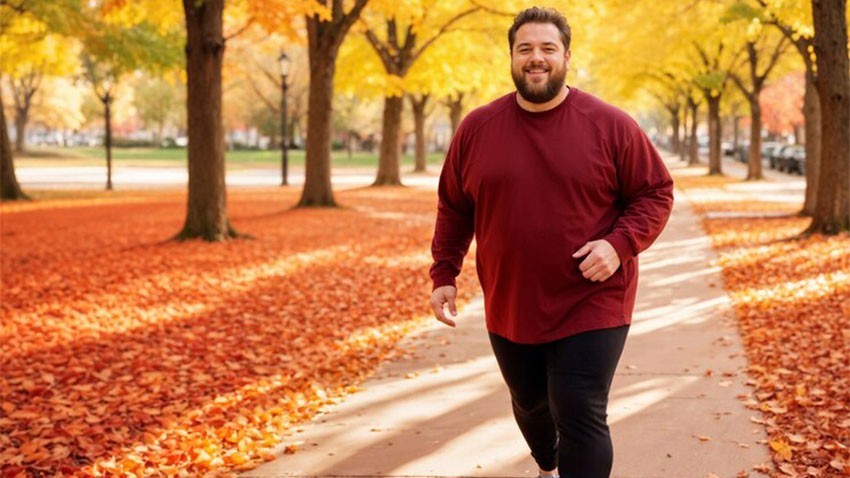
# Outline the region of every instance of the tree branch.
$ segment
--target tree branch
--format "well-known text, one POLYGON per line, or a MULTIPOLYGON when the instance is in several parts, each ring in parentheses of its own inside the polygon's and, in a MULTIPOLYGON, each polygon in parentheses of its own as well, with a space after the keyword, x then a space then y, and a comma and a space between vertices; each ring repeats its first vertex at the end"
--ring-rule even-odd
POLYGON ((448 32, 450 27, 455 23, 467 16, 480 10, 481 10, 481 7, 474 7, 460 13, 451 18, 448 22, 444 23, 438 32, 424 43, 423 43, 421 47, 412 54, 411 59, 411 63, 424 53, 425 50, 436 41, 439 37, 448 32))
POLYGON ((262 93, 255 83, 252 77, 248 78, 251 89, 254 91, 254 92, 265 105, 275 113, 279 113, 279 106, 277 106, 262 93))
POLYGON ((243 26, 238 29, 233 33, 229 35, 224 35, 224 41, 226 42, 240 35, 249 29, 253 24, 255 20, 255 17, 251 16, 243 26))
POLYGON ((513 13, 500 10, 494 8, 485 4, 483 4, 476 0, 469 0, 470 3, 485 12, 500 16, 503 16, 513 18, 517 16, 518 12, 513 13))
POLYGON ((378 54, 385 68, 389 72, 393 72, 395 68, 394 58, 386 44, 379 39, 371 29, 366 29, 365 35, 369 43, 378 54))
POLYGON ((762 76, 765 80, 772 70, 778 63, 779 58, 784 54, 788 47, 790 43, 786 43, 787 38, 783 36, 776 46, 774 50, 771 55, 768 65, 762 76))

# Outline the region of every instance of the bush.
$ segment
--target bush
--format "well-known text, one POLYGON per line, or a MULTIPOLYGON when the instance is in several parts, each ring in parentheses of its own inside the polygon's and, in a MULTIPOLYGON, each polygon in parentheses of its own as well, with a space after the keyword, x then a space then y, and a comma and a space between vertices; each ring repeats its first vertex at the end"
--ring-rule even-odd
MULTIPOLYGON (((112 140, 112 147, 119 148, 133 148, 154 147, 158 146, 152 140, 142 139, 135 139, 120 137, 113 137, 112 140)), ((105 145, 105 139, 104 142, 105 145)))

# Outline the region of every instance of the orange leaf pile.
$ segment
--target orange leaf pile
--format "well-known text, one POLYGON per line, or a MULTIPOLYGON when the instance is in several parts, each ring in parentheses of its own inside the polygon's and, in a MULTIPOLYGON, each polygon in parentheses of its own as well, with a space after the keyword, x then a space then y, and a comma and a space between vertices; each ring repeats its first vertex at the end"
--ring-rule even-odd
MULTIPOLYGON (((236 228, 257 238, 216 243, 166 241, 182 226, 186 195, 174 192, 136 193, 0 206, 2 258, 2 304, 0 310, 0 477, 83 476, 210 476, 251 468, 265 460, 296 423, 305 421, 360 383, 393 349, 395 342, 428 318, 430 246, 436 201, 434 191, 393 188, 352 190, 338 194, 345 208, 330 210, 292 210, 297 191, 284 189, 245 190, 229 192, 230 219, 236 228)), ((461 292, 466 299, 476 291, 473 273, 461 276, 461 292)))
POLYGON ((850 233, 830 237, 818 235, 801 236, 810 220, 796 215, 802 206, 799 202, 761 201, 757 193, 745 193, 747 187, 734 179, 685 176, 675 178, 703 220, 703 225, 719 252, 725 286, 734 304, 749 363, 749 373, 755 390, 745 403, 763 414, 764 418, 753 420, 766 426, 776 468, 773 476, 850 476, 850 318, 850 233))

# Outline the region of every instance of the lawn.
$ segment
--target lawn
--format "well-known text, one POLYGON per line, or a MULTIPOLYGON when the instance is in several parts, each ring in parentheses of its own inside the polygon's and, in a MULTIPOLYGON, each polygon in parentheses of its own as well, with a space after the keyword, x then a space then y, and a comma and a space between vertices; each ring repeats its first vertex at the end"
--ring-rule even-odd
MULTIPOLYGON (((34 167, 69 166, 100 166, 105 164, 105 152, 104 148, 88 147, 31 147, 26 153, 17 155, 15 161, 17 166, 34 167)), ((112 156, 116 166, 170 166, 181 167, 187 164, 187 150, 183 148, 113 148, 112 156)), ((280 165, 282 153, 280 150, 233 150, 226 152, 225 160, 228 167, 271 167, 280 165)), ((377 167, 378 159, 377 153, 365 152, 354 152, 350 158, 346 151, 333 151, 331 160, 334 168, 350 168, 377 167)), ((305 150, 289 150, 288 164, 295 168, 304 168, 305 150)), ((438 165, 443 162, 444 153, 429 153, 428 165, 438 165)), ((402 167, 413 168, 414 160, 410 153, 402 157, 402 167)))

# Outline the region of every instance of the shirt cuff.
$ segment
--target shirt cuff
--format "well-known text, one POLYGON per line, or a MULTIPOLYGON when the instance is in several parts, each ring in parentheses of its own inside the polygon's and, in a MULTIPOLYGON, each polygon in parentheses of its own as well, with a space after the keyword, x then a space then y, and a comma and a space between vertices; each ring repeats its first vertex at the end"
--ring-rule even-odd
POLYGON ((615 250, 620 260, 621 264, 634 257, 635 255, 628 239, 621 235, 617 234, 610 234, 602 239, 610 243, 615 250))
POLYGON ((433 282, 433 286, 432 291, 440 287, 445 286, 452 286, 457 288, 456 283, 455 277, 449 274, 440 274, 432 277, 433 282))

